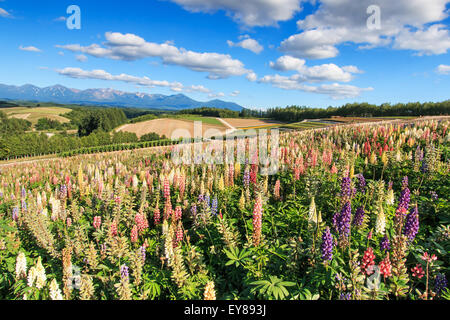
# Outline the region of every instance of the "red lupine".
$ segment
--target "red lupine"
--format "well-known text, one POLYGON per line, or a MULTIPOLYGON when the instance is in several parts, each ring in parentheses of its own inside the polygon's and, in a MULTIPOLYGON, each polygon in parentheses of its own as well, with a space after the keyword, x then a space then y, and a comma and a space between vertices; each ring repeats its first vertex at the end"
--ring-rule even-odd
POLYGON ((380 270, 380 275, 381 273, 384 277, 385 278, 392 276, 391 272, 392 268, 392 266, 389 257, 389 251, 386 255, 385 259, 384 259, 381 261, 379 266, 380 270))
POLYGON ((178 206, 175 208, 174 219, 176 221, 177 221, 181 219, 182 217, 182 210, 180 206, 178 206))
POLYGON ((425 274, 425 273, 421 265, 419 264, 418 264, 413 268, 411 268, 411 271, 413 276, 418 278, 418 279, 422 278, 425 274))
POLYGON ((371 247, 370 247, 365 251, 361 264, 361 270, 368 275, 372 274, 374 272, 373 267, 375 263, 374 260, 375 260, 375 256, 371 247))
POLYGON ((163 194, 164 192, 164 198, 167 199, 165 200, 170 199, 170 186, 169 181, 166 177, 164 181, 163 194))

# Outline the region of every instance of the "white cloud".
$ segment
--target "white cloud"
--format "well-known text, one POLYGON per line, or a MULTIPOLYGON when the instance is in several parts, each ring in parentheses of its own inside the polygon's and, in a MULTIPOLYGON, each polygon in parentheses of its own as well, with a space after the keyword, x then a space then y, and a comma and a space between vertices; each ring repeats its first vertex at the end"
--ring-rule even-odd
POLYGON ((219 10, 223 10, 236 21, 237 21, 248 26, 271 26, 275 25, 280 21, 287 21, 293 18, 294 14, 301 10, 300 3, 304 0, 170 0, 173 2, 177 3, 187 10, 193 12, 200 12, 213 13, 219 10))
POLYGON ((241 61, 234 59, 229 55, 209 52, 201 53, 175 47, 172 43, 168 42, 160 44, 146 41, 142 38, 133 34, 126 34, 107 32, 105 35, 107 41, 105 47, 95 44, 84 47, 78 44, 62 45, 55 46, 74 52, 78 52, 101 58, 105 58, 128 61, 133 61, 150 57, 160 57, 165 64, 182 66, 194 71, 208 73, 208 78, 213 79, 217 79, 226 78, 232 76, 239 76, 251 73, 252 71, 246 69, 241 61))
POLYGON ((165 87, 169 88, 173 91, 179 92, 185 89, 189 92, 195 91, 204 93, 211 92, 210 90, 200 85, 199 86, 193 85, 194 86, 185 87, 182 83, 178 82, 173 82, 157 80, 153 80, 147 77, 138 77, 126 74, 113 75, 104 70, 85 70, 78 68, 72 68, 68 67, 60 70, 55 70, 60 74, 69 77, 79 79, 92 79, 110 81, 117 81, 134 84, 140 86, 151 88, 156 87, 165 87))
POLYGON ((393 44, 394 49, 409 49, 417 51, 421 54, 438 54, 448 49, 447 43, 450 38, 444 26, 438 27, 428 25, 444 20, 449 16, 446 7, 450 0, 398 0, 394 2, 390 0, 357 0, 321 0, 319 10, 297 22, 298 27, 302 32, 291 36, 281 43, 280 50, 296 57, 312 59, 320 59, 336 57, 339 53, 337 46, 346 43, 360 44, 360 49, 366 49, 393 44), (374 4, 379 5, 381 13, 380 29, 368 29, 367 24, 368 17, 367 8, 374 4), (406 41, 415 37, 423 38, 425 42, 415 41, 409 46, 406 41), (432 49, 430 44, 434 41, 444 41, 444 44, 436 43, 437 49, 432 49), (410 31, 411 27, 418 32, 410 31), (429 28, 425 29, 426 24, 429 28))
POLYGON ((66 21, 67 18, 65 16, 61 16, 59 17, 54 19, 55 22, 61 22, 66 21))
POLYGON ((88 60, 88 57, 82 54, 76 56, 76 60, 80 62, 84 62, 88 60))
POLYGON ((439 24, 435 24, 426 29, 421 29, 416 31, 412 31, 408 29, 402 30, 402 32, 397 36, 393 47, 396 49, 413 50, 418 52, 418 55, 434 55, 445 54, 450 48, 450 35, 448 30, 445 25, 439 24))
POLYGON ((441 65, 443 64, 439 65, 437 69, 436 70, 437 73, 444 75, 450 75, 450 65, 441 65))
POLYGON ((20 45, 19 50, 31 52, 41 52, 41 50, 33 46, 31 46, 25 47, 21 46, 20 45))
POLYGON ((231 94, 230 92, 230 96, 236 97, 237 96, 240 94, 240 91, 237 90, 233 91, 231 94))
POLYGON ((248 36, 244 36, 244 39, 239 42, 235 43, 232 41, 228 40, 227 43, 230 47, 240 47, 251 51, 255 53, 255 54, 259 54, 264 49, 262 45, 260 45, 257 41, 253 39, 248 36))
POLYGON ((355 66, 348 66, 340 67, 334 64, 325 64, 308 67, 305 60, 289 56, 283 56, 278 58, 276 62, 270 62, 270 66, 275 69, 281 71, 295 71, 298 73, 294 76, 296 82, 320 82, 329 81, 348 82, 352 80, 354 73, 363 73, 355 66))
POLYGON ((207 96, 210 98, 218 98, 223 97, 226 95, 222 92, 218 92, 220 93, 211 93, 207 96))
POLYGON ((287 90, 294 90, 312 93, 321 94, 327 95, 333 99, 337 99, 354 98, 359 96, 365 91, 370 91, 374 89, 370 87, 368 88, 361 88, 354 86, 350 85, 346 85, 335 83, 329 84, 325 84, 318 86, 312 86, 303 84, 301 78, 299 82, 299 75, 289 76, 291 77, 276 75, 269 75, 265 76, 258 81, 264 83, 269 83, 275 87, 287 90))
POLYGON ((0 17, 11 17, 11 14, 6 11, 5 9, 1 8, 0 9, 0 17))

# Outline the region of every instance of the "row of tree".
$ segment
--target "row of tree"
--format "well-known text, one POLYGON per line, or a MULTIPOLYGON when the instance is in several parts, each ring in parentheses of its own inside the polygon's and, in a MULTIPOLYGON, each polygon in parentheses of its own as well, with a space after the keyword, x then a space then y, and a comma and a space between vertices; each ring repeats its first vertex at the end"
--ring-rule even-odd
POLYGON ((381 117, 404 116, 421 116, 444 115, 450 114, 450 100, 440 102, 430 102, 422 103, 418 102, 405 104, 401 103, 392 105, 390 104, 375 105, 367 103, 357 103, 347 104, 341 107, 329 107, 325 109, 317 108, 311 108, 296 106, 291 106, 284 108, 272 108, 265 111, 261 111, 245 110, 244 114, 253 116, 269 118, 285 122, 297 122, 306 119, 323 119, 337 116, 348 117, 381 117))
POLYGON ((234 111, 227 109, 214 108, 206 107, 202 107, 200 108, 188 109, 182 110, 177 112, 177 114, 191 114, 205 116, 211 117, 230 118, 236 118, 240 116, 240 112, 238 111, 234 111))

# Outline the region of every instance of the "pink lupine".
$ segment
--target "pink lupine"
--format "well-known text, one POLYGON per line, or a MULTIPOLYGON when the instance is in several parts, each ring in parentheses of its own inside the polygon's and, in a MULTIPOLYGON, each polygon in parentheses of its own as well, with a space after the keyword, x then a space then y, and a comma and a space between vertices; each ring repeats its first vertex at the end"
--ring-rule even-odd
POLYGON ((253 242, 254 246, 258 246, 260 242, 261 236, 262 215, 262 200, 261 196, 258 196, 255 203, 253 213, 253 242))
POLYGON ((135 217, 135 222, 138 228, 138 232, 141 234, 142 233, 149 227, 147 219, 141 214, 137 214, 135 217))
POLYGON ((113 221, 110 226, 110 232, 111 236, 115 237, 115 235, 116 237, 118 233, 117 222, 115 221, 113 221))
POLYGON ((182 216, 182 210, 180 206, 177 206, 175 209, 174 216, 174 220, 176 221, 181 220, 182 216))
POLYGON ((160 223, 160 212, 159 208, 156 208, 154 211, 154 224, 157 225, 160 223))
POLYGON ((131 231, 131 237, 130 235, 131 241, 133 243, 137 242, 138 238, 138 226, 136 225, 134 225, 131 231))
POLYGON ((93 225, 95 229, 99 229, 101 225, 101 216, 95 216, 93 220, 93 225))
POLYGON ((170 199, 170 186, 169 181, 166 177, 164 181, 163 194, 164 192, 164 198, 167 199, 165 200, 170 199))

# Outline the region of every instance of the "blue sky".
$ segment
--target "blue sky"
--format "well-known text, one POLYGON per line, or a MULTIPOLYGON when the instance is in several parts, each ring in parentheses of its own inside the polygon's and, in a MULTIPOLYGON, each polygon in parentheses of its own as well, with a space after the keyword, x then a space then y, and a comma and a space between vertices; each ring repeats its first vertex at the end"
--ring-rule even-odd
POLYGON ((111 88, 124 91, 169 94, 183 93, 194 99, 205 101, 217 98, 238 103, 245 107, 263 108, 296 104, 317 107, 337 106, 349 102, 390 103, 416 101, 441 101, 449 99, 450 85, 450 43, 449 24, 450 0, 398 0, 394 3, 389 0, 249 0, 83 1, 24 1, 0 0, 0 83, 14 85, 33 84, 41 87, 59 84, 76 89, 99 88, 111 88), (77 4, 81 11, 81 30, 71 30, 66 26, 67 6, 77 4), (378 19, 377 11, 366 13, 369 5, 376 5, 380 14, 378 19), (372 17, 375 24, 369 28, 366 21, 372 17))

